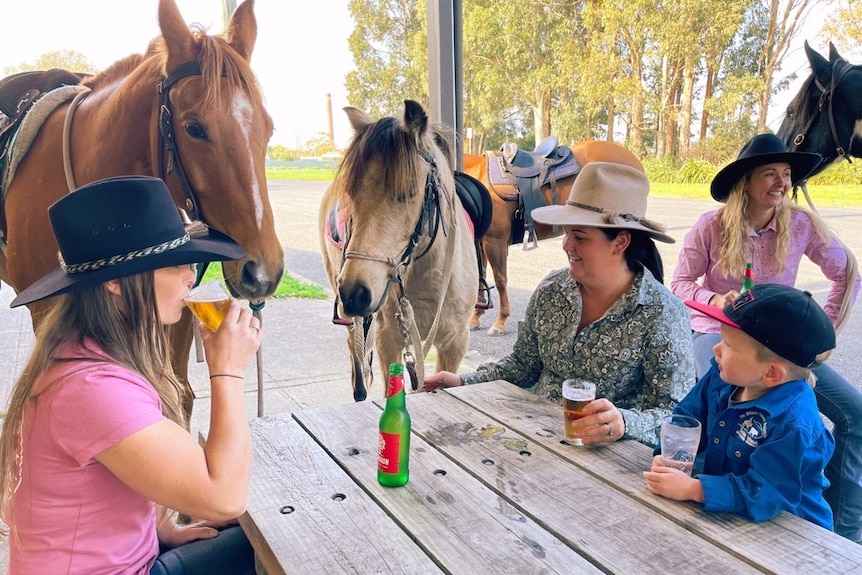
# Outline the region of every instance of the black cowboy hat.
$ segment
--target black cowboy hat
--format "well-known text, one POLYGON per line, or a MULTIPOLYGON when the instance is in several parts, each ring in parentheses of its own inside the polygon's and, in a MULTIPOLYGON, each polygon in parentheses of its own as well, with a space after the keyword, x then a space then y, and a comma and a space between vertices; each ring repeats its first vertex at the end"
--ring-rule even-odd
POLYGON ((142 176, 125 176, 105 179, 85 185, 51 205, 48 212, 59 249, 60 267, 50 272, 19 293, 11 304, 11 308, 32 303, 46 298, 95 286, 106 281, 161 268, 191 263, 239 259, 245 255, 245 250, 226 235, 210 228, 203 237, 189 237, 177 208, 164 182, 158 178, 142 176))
POLYGON ((790 165, 792 182, 794 186, 806 178, 822 161, 820 154, 804 152, 789 152, 782 141, 772 133, 763 133, 755 136, 744 145, 736 160, 726 166, 716 174, 712 181, 710 190, 713 198, 721 203, 726 202, 733 185, 756 167, 772 163, 786 163, 790 165))

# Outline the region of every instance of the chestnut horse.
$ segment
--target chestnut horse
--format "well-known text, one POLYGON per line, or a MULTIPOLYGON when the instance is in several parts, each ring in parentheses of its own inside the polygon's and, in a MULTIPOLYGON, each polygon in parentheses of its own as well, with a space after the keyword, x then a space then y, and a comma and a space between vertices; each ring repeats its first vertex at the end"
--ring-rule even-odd
MULTIPOLYGON (((464 172, 483 182, 490 192, 493 203, 493 215, 491 224, 481 241, 485 260, 491 267, 500 302, 498 316, 488 331, 489 336, 506 333, 506 322, 511 313, 507 284, 507 255, 512 236, 513 217, 519 206, 517 199, 517 189, 512 185, 491 184, 488 173, 488 156, 464 155, 464 172)), ((593 161, 614 162, 630 166, 643 171, 643 166, 636 156, 620 145, 603 141, 584 141, 576 144, 570 148, 574 157, 581 166, 593 161)), ((556 181, 557 193, 556 203, 564 204, 568 198, 569 192, 577 175, 573 175, 556 181)), ((540 240, 554 237, 562 234, 562 230, 558 229, 556 234, 551 226, 535 223, 536 236, 540 240)), ((476 308, 473 312, 470 322, 471 329, 478 329, 484 310, 476 308)), ((542 190, 547 204, 553 204, 551 185, 545 185, 542 190)), ((490 161, 497 160, 491 156, 490 161)))
MULTIPOLYGON (((185 24, 174 0, 160 0, 158 14, 162 36, 151 43, 144 55, 131 55, 82 82, 74 100, 63 103, 47 116, 7 186, 4 209, 6 246, 0 257, 0 278, 19 292, 57 265, 57 247, 47 215, 47 207, 74 188, 105 177, 138 174, 164 178, 178 205, 193 219, 198 219, 236 239, 247 251, 245 259, 223 263, 225 281, 235 296, 260 301, 274 293, 283 272, 283 250, 275 232, 264 167, 266 147, 274 128, 249 63, 258 30, 251 0, 244 1, 232 15, 225 37, 210 36, 185 24)), ((192 332, 191 316, 188 312, 172 333, 176 373, 186 382, 192 332)), ((30 305, 34 327, 51 300, 30 305)), ((183 407, 189 416, 193 397, 190 393, 183 407)))
POLYGON ((341 318, 355 318, 347 329, 353 374, 354 400, 364 400, 371 381, 370 359, 364 343, 375 341, 379 366, 385 377, 390 363, 400 363, 406 350, 408 369, 415 349, 416 386, 422 386, 424 359, 432 344, 437 348, 436 370, 456 371, 469 346, 469 316, 475 303, 478 274, 471 225, 455 190, 451 140, 443 125, 429 125, 427 113, 419 103, 406 100, 403 118, 385 117, 373 122, 357 108, 344 108, 356 133, 344 153, 342 163, 320 206, 319 228, 324 267, 337 298, 336 313, 341 318))

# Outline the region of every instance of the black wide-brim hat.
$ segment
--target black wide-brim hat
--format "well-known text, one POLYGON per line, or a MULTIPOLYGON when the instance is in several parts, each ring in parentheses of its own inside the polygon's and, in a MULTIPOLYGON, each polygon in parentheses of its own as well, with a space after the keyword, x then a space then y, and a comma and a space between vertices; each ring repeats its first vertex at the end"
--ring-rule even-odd
POLYGON ((50 272, 19 293, 10 306, 17 307, 62 294, 80 290, 115 279, 161 268, 200 262, 233 260, 244 257, 245 250, 225 234, 210 228, 203 237, 190 237, 168 189, 161 179, 144 176, 124 176, 100 180, 83 186, 52 204, 48 212, 59 249, 60 267, 50 272))
POLYGON ((802 152, 789 152, 782 141, 772 133, 763 133, 755 136, 747 142, 740 152, 736 160, 726 166, 716 174, 712 181, 710 189, 712 197, 717 201, 725 203, 734 184, 756 167, 773 163, 786 163, 790 165, 792 185, 796 185, 802 181, 816 169, 822 161, 822 156, 816 153, 802 152))

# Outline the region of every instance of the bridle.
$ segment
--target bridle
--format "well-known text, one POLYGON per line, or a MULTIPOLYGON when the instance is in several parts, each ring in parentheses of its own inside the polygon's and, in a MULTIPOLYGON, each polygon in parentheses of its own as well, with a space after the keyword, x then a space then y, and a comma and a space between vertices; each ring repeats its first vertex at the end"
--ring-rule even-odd
MULTIPOLYGON (((161 141, 158 158, 158 177, 163 180, 176 168, 176 172, 183 196, 182 207, 188 219, 203 221, 196 196, 189 182, 181 161, 175 137, 169 98, 170 89, 180 80, 191 76, 202 75, 200 61, 191 61, 181 65, 166 77, 162 77, 156 88, 159 96, 159 133, 161 141), (167 153, 167 162, 164 160, 167 153)), ((70 144, 72 119, 79 104, 91 92, 87 89, 78 94, 73 100, 67 111, 64 124, 63 145, 64 166, 67 185, 70 192, 77 188, 72 169, 70 144)))
POLYGON ((190 219, 203 221, 196 196, 189 182, 180 157, 175 136, 169 97, 170 89, 181 79, 202 74, 200 61, 190 61, 179 66, 166 77, 163 77, 157 86, 157 91, 159 95, 159 132, 162 143, 159 147, 158 164, 158 175, 163 181, 174 168, 184 197, 183 207, 190 219), (164 159, 167 152, 167 165, 164 159))
MULTIPOLYGON (((817 104, 817 111, 811 116, 803 129, 795 136, 788 151, 794 152, 804 141, 810 128, 819 115, 826 107, 826 113, 829 121, 837 158, 843 158, 852 163, 851 159, 847 151, 850 145, 849 140, 846 147, 842 145, 837 129, 834 116, 833 104, 835 91, 845 75, 856 66, 842 60, 834 61, 830 83, 828 87, 824 86, 814 77, 815 85, 822 92, 817 104)), ((851 130, 850 140, 852 140, 853 135, 851 130)))
POLYGON ((444 235, 448 235, 442 216, 440 189, 441 185, 436 160, 429 154, 422 150, 418 150, 419 155, 429 164, 430 170, 425 180, 423 206, 413 231, 399 257, 384 256, 353 250, 347 250, 352 228, 352 221, 348 221, 345 234, 342 263, 349 259, 356 259, 381 262, 388 265, 391 269, 389 276, 389 282, 398 282, 402 295, 404 291, 402 277, 407 267, 414 259, 418 259, 426 255, 435 242, 438 232, 442 227, 444 235), (424 249, 414 257, 416 249, 426 227, 429 240, 424 249))

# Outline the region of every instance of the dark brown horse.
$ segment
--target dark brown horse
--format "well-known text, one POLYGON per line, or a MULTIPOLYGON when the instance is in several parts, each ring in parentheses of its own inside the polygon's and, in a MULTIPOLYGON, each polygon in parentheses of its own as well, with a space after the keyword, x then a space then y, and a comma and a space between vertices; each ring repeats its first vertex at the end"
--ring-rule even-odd
MULTIPOLYGON (((497 319, 487 332, 491 335, 506 333, 506 322, 511 313, 507 285, 507 255, 512 235, 513 217, 519 206, 517 199, 517 191, 513 185, 491 184, 488 171, 488 156, 464 155, 464 172, 483 182, 490 192, 493 202, 493 215, 490 227, 482 239, 482 244, 485 260, 491 267, 494 278, 494 284, 499 294, 500 305, 497 319)), ((572 154, 581 166, 594 161, 614 162, 624 164, 643 171, 642 164, 635 155, 620 145, 603 141, 584 141, 571 147, 572 154)), ((557 203, 565 204, 576 175, 557 180, 557 203)), ((561 234, 561 229, 554 234, 552 227, 536 223, 534 229, 539 240, 553 237, 561 234)), ((470 320, 471 329, 478 329, 484 310, 476 308, 470 320)), ((546 203, 553 203, 551 185, 546 185, 543 189, 546 203)))
POLYGON ((806 41, 804 46, 812 72, 804 82, 800 90, 787 107, 786 114, 777 134, 791 150, 820 153, 824 160, 812 175, 819 173, 836 161, 862 156, 862 66, 848 63, 830 42, 828 60, 811 48, 806 41))
MULTIPOLYGON (((266 147, 274 128, 249 63, 258 30, 251 0, 244 1, 233 14, 224 38, 210 36, 185 24, 174 0, 160 0, 158 14, 162 36, 152 42, 144 55, 131 55, 76 86, 79 96, 49 112, 7 186, 4 206, 6 247, 0 256, 0 278, 19 291, 57 265, 57 248, 48 220, 47 207, 75 187, 109 176, 140 174, 164 178, 178 205, 190 215, 235 238, 248 252, 244 259, 223 264, 225 281, 236 296, 259 301, 274 293, 283 272, 283 250, 275 232, 264 167, 266 147)), ((191 341, 191 318, 187 311, 185 320, 175 328, 173 345, 178 373, 185 381, 191 341)), ((50 300, 32 305, 30 311, 35 325, 50 300)), ((185 406, 190 414, 191 395, 185 406)))

